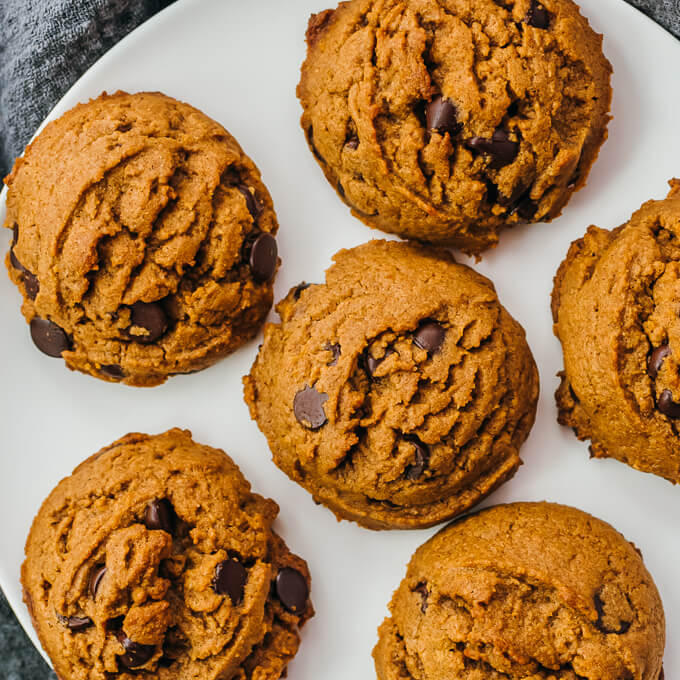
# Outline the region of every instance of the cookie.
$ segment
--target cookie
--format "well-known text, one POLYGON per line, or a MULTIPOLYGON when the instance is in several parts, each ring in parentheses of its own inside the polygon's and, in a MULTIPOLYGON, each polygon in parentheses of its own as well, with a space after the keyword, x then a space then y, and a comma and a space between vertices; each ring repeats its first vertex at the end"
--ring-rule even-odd
POLYGON ((51 357, 63 357, 68 367, 106 380, 153 387, 171 375, 202 370, 255 336, 273 302, 272 281, 277 267, 276 218, 270 197, 254 164, 223 127, 192 107, 158 93, 128 94, 120 91, 77 106, 46 127, 16 163, 6 182, 8 187, 6 227, 14 230, 14 240, 6 261, 10 276, 24 297, 22 310, 37 348, 51 357))
POLYGON ((591 455, 598 458, 613 457, 637 469, 664 477, 674 483, 680 482, 680 320, 676 309, 680 286, 680 180, 673 180, 667 199, 647 202, 624 225, 612 230, 590 227, 585 236, 572 244, 556 275, 552 299, 554 330, 562 345, 565 366, 556 395, 560 423, 572 427, 579 439, 591 439, 591 455))
POLYGON ((275 680, 282 676, 299 646, 298 628, 314 613, 308 597, 310 580, 306 562, 290 552, 271 526, 279 510, 275 502, 254 494, 234 462, 222 451, 195 443, 188 432, 174 429, 160 435, 129 434, 85 461, 53 490, 36 516, 26 543, 26 558, 22 568, 23 594, 41 643, 62 680, 131 680, 142 677, 170 680, 197 678, 204 680, 275 680))
POLYGON ((416 551, 390 605, 391 616, 382 623, 374 653, 378 680, 512 679, 543 678, 574 680, 578 678, 660 680, 665 639, 664 613, 658 591, 635 546, 604 522, 573 508, 545 503, 520 503, 493 507, 448 526, 416 551))
POLYGON ((277 307, 282 322, 265 326, 264 342, 244 386, 251 414, 268 440, 276 465, 337 515, 373 529, 426 527, 442 522, 468 509, 512 476, 520 465, 519 450, 534 422, 538 392, 538 374, 522 328, 501 305, 491 282, 445 253, 402 242, 373 241, 353 249, 340 251, 326 274, 326 284, 296 287, 277 307))
POLYGON ((351 0, 311 18, 307 34, 308 51, 297 92, 303 108, 301 123, 310 147, 328 179, 356 217, 373 227, 408 238, 455 247, 474 255, 496 244, 501 228, 527 222, 547 222, 558 216, 575 190, 584 185, 606 135, 611 97, 611 66, 602 53, 602 37, 595 33, 572 0, 351 0))

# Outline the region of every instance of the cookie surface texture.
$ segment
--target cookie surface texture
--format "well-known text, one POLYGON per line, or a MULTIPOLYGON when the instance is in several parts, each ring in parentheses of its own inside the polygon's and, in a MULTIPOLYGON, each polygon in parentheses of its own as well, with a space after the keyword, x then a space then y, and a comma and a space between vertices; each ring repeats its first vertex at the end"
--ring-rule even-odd
POLYGON ((328 179, 356 217, 375 228, 417 240, 456 247, 474 255, 497 243, 499 230, 520 223, 549 221, 558 216, 574 191, 583 186, 605 138, 609 118, 611 66, 602 53, 602 37, 595 33, 572 0, 351 0, 311 18, 307 34, 308 50, 297 92, 303 108, 301 123, 311 149, 328 179))
POLYGON ((646 202, 624 225, 612 230, 590 227, 584 237, 574 242, 556 275, 552 299, 554 330, 563 347, 564 369, 556 396, 560 423, 573 428, 580 439, 590 439, 592 456, 617 458, 637 469, 664 477, 675 483, 680 482, 680 404, 680 318, 677 312, 677 302, 680 291, 680 181, 674 179, 667 199, 646 202))
POLYGON ((193 372, 207 367, 254 336, 272 305, 272 282, 277 264, 275 234, 278 227, 272 201, 254 164, 224 128, 193 107, 157 93, 126 94, 121 92, 80 104, 47 126, 17 161, 6 182, 8 186, 6 227, 14 230, 14 240, 6 261, 10 276, 23 295, 23 311, 36 347, 50 356, 63 357, 68 367, 106 380, 144 387, 162 383, 169 375, 193 372))
POLYGON ((466 510, 512 476, 520 465, 519 450, 534 423, 539 377, 522 328, 501 305, 491 282, 467 267, 456 263, 448 253, 401 242, 374 241, 337 254, 323 284, 294 288, 277 307, 282 322, 265 326, 264 343, 245 383, 245 396, 252 415, 269 441, 275 464, 341 518, 350 519, 370 528, 414 528, 434 525, 466 510))
POLYGON ((27 540, 22 575, 25 601, 43 646, 61 680, 128 680, 148 678, 163 680, 279 679, 299 647, 298 629, 314 612, 308 599, 310 579, 306 563, 290 552, 271 525, 278 512, 277 504, 254 493, 233 461, 222 451, 195 443, 188 431, 172 430, 160 435, 129 434, 88 459, 54 489, 40 509, 27 540))
POLYGON ((659 594, 636 548, 606 523, 576 509, 545 503, 521 503, 491 508, 451 524, 417 550, 390 605, 391 616, 381 625, 374 654, 378 680, 502 679, 549 678, 572 680, 579 678, 659 680, 665 641, 664 614, 659 594))

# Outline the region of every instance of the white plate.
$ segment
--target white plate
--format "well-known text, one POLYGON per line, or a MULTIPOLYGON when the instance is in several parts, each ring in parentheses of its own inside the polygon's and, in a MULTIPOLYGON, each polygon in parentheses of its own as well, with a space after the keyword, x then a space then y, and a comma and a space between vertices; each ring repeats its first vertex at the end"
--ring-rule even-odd
MULTIPOLYGON (((202 374, 173 378, 164 386, 150 390, 114 385, 66 370, 62 361, 50 359, 35 350, 19 310, 20 296, 3 273, 0 277, 2 455, 0 461, 0 584, 29 634, 36 641, 20 594, 19 575, 25 537, 38 506, 54 485, 85 457, 128 431, 159 432, 176 425, 190 428, 198 441, 224 448, 234 458, 257 491, 275 498, 282 507, 277 527, 292 549, 307 559, 313 573, 313 598, 317 614, 304 630, 302 647, 288 675, 296 680, 375 679, 371 651, 389 599, 413 550, 435 531, 372 533, 347 522, 339 523, 271 463, 266 441, 251 420, 242 398, 241 376, 248 372, 256 352, 257 340, 202 374)), ((635 471, 616 461, 589 460, 587 444, 577 442, 571 431, 558 426, 553 396, 562 362, 548 310, 552 278, 571 241, 581 236, 591 222, 609 228, 624 222, 645 199, 665 196, 667 179, 680 174, 680 139, 676 114, 680 108, 680 80, 667 74, 680 58, 680 43, 621 0, 580 0, 595 29, 605 34, 605 52, 614 65, 614 115, 609 138, 585 188, 576 195, 559 221, 509 231, 477 268, 495 281, 502 302, 524 326, 541 372, 542 392, 536 425, 522 452, 525 466, 486 503, 546 499, 574 505, 609 521, 640 547, 663 596, 668 622, 666 672, 669 679, 680 675, 680 586, 678 582, 680 491, 661 479, 635 471)), ((327 183, 307 147, 297 121, 301 112, 294 93, 304 52, 304 34, 309 13, 322 9, 333 0, 252 0, 248 2, 217 0, 181 0, 129 35, 84 75, 53 111, 49 119, 104 90, 158 90, 191 103, 227 126, 259 166, 274 199, 281 226, 278 242, 283 264, 276 283, 276 300, 300 280, 320 281, 334 251, 381 236, 353 219, 327 183)), ((10 232, 1 234, 0 252, 6 252, 10 232)))

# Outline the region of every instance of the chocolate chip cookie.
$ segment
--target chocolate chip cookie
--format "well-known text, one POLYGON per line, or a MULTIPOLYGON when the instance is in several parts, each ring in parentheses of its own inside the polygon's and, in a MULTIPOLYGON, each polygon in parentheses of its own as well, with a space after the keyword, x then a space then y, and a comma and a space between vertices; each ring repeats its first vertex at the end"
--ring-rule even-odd
POLYGON ((223 127, 192 107, 158 93, 128 94, 120 91, 77 106, 46 127, 15 164, 8 185, 6 226, 15 232, 7 263, 10 276, 23 295, 23 311, 36 347, 50 357, 63 357, 68 367, 107 380, 138 386, 159 385, 170 375, 202 370, 255 336, 273 302, 272 282, 277 266, 276 232, 278 227, 271 199, 254 164, 223 127))
POLYGON ((467 267, 456 263, 449 254, 402 242, 373 241, 353 249, 340 251, 326 274, 326 284, 295 287, 277 307, 282 322, 265 326, 264 342, 245 384, 245 397, 253 417, 268 440, 276 465, 337 515, 371 528, 416 528, 434 525, 467 510, 512 476, 520 465, 519 450, 533 424, 538 393, 538 373, 523 330, 501 305, 491 282, 467 267))
POLYGON ((156 436, 129 434, 85 461, 53 490, 36 516, 26 543, 26 558, 22 568, 24 598, 41 641, 60 678, 71 680, 131 680, 144 677, 166 680, 279 679, 299 647, 298 629, 314 613, 309 598, 310 577, 305 561, 292 554, 271 527, 278 512, 277 504, 256 494, 225 452, 192 442, 191 433, 175 429, 156 436))
POLYGON ((555 278, 552 302, 555 333, 561 342, 564 356, 564 369, 556 396, 560 423, 572 427, 579 439, 590 439, 592 456, 617 458, 637 469, 662 476, 675 483, 680 483, 680 322, 677 307, 680 285, 680 180, 673 180, 667 199, 647 202, 624 225, 612 230, 590 227, 584 237, 573 243, 555 278))
POLYGON ((500 229, 520 223, 549 221, 558 216, 574 191, 584 185, 606 135, 611 97, 611 66, 602 53, 602 37, 595 33, 572 0, 351 0, 311 18, 307 34, 308 51, 297 93, 304 111, 301 122, 310 147, 329 181, 357 217, 372 227, 413 239, 452 246, 475 254, 497 243, 500 229))
POLYGON ((659 680, 665 643, 665 619, 659 593, 636 548, 607 523, 573 508, 544 503, 522 503, 495 507, 451 524, 417 550, 390 605, 391 616, 381 625, 374 654, 378 680, 518 679, 533 678, 575 680, 579 678, 659 680))

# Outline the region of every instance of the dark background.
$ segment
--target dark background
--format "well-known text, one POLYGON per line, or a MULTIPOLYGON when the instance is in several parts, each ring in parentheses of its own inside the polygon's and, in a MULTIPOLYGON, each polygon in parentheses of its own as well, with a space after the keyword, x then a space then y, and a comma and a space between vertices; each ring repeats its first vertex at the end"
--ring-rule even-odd
MULTIPOLYGON (((0 177, 7 174, 15 157, 19 155, 37 127, 63 95, 84 71, 126 34, 158 11, 171 4, 174 0, 0 0, 0 164, 0 177)), ((56 678, 33 647, 15 619, 4 597, 0 591, 0 680, 52 680, 56 678)), ((649 15, 680 39, 680 0, 625 0, 649 15)))

